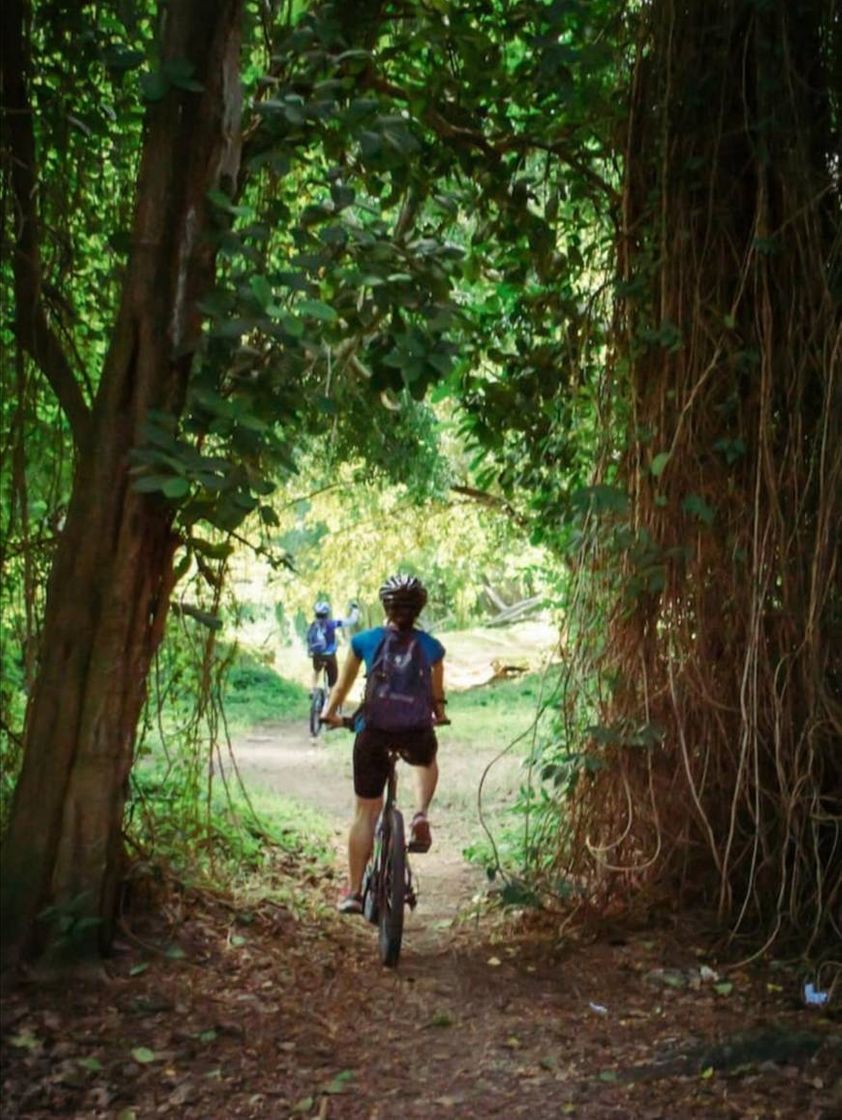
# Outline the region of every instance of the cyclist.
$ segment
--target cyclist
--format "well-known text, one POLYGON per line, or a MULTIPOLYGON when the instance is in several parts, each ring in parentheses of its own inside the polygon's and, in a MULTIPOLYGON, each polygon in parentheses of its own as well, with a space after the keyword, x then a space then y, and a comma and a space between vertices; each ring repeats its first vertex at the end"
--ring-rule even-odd
POLYGON ((326 670, 329 689, 334 687, 338 676, 337 653, 337 628, 352 628, 359 619, 359 608, 357 602, 351 602, 349 606, 349 616, 345 619, 335 619, 330 617, 330 605, 325 601, 318 601, 314 607, 314 619, 307 630, 307 647, 312 659, 313 674, 312 689, 318 688, 321 671, 326 670))
MULTIPOLYGON (((337 712, 351 688, 363 663, 369 673, 389 629, 409 632, 416 638, 429 665, 432 702, 429 726, 401 732, 399 746, 401 756, 412 765, 415 779, 416 812, 411 822, 408 849, 415 852, 427 852, 432 842, 427 812, 438 781, 437 741, 432 722, 445 719, 444 672, 444 647, 436 638, 415 627, 416 620, 427 601, 427 593, 422 583, 413 576, 399 574, 388 578, 378 593, 386 615, 385 625, 363 631, 353 637, 340 677, 331 692, 323 713, 324 722, 334 727, 343 725, 337 712)), ((338 909, 344 913, 362 913, 362 879, 372 849, 376 824, 388 775, 388 751, 395 743, 396 734, 365 726, 365 708, 357 717, 353 756, 355 811, 348 838, 349 883, 347 893, 339 900, 338 909)))

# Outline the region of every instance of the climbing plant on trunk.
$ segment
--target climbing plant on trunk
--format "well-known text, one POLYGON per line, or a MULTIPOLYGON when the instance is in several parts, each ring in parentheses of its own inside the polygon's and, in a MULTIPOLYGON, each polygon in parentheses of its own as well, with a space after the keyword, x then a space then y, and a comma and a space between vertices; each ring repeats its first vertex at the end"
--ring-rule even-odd
POLYGON ((112 333, 94 396, 88 405, 72 362, 46 311, 40 260, 39 185, 29 85, 31 78, 28 5, 12 0, 4 12, 3 92, 19 228, 14 265, 17 340, 36 363, 60 400, 78 446, 72 492, 50 576, 38 672, 26 719, 24 756, 3 851, 2 897, 3 947, 6 961, 46 943, 94 953, 108 940, 120 870, 122 809, 149 664, 162 635, 173 578, 173 511, 160 496, 140 493, 131 486, 129 455, 151 410, 179 415, 202 326, 197 304, 212 282, 217 243, 210 236, 209 190, 234 190, 240 159, 240 61, 243 0, 190 0, 161 8, 156 36, 162 78, 148 105, 138 172, 130 254, 112 333))
POLYGON ((650 4, 631 92, 620 237, 615 371, 627 370, 627 449, 619 477, 628 498, 603 511, 595 571, 614 598, 609 636, 597 662, 609 683, 591 739, 588 777, 578 785, 571 853, 604 896, 639 896, 644 883, 659 897, 709 906, 733 932, 771 941, 784 931, 803 949, 840 937, 842 764, 840 524, 842 520, 842 399, 839 301, 842 249, 838 140, 840 39, 832 5, 813 0, 691 2, 650 4))

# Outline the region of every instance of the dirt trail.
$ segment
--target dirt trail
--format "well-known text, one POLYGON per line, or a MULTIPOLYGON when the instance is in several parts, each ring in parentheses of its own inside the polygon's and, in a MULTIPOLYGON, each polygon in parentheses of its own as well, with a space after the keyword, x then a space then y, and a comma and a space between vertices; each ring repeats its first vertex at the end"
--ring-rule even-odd
MULTIPOLYGON (((3 996, 3 1117, 42 1120, 61 1115, 82 1120, 144 1120, 163 1116, 186 1120, 510 1120, 835 1120, 842 1112, 842 1048, 834 1012, 810 1015, 798 1004, 795 972, 725 968, 701 949, 692 929, 632 929, 620 923, 591 944, 559 931, 558 916, 524 922, 492 915, 453 922, 477 888, 479 875, 461 859, 462 845, 477 831, 471 795, 485 760, 479 752, 448 748, 444 742, 433 851, 413 860, 421 880, 422 903, 408 921, 404 953, 397 971, 379 967, 373 931, 363 920, 338 916, 317 887, 310 912, 293 912, 271 900, 246 905, 174 884, 131 917, 108 968, 108 983, 8 987, 3 996), (719 987, 705 971, 721 970, 719 987)), ((334 824, 339 863, 351 804, 350 738, 339 733, 314 748, 297 726, 254 731, 235 746, 244 778, 319 808, 334 824)), ((306 877, 306 867, 291 865, 286 872, 299 885, 306 877)))
MULTIPOLYGON (((420 904, 414 912, 407 912, 403 951, 405 958, 419 951, 435 951, 443 942, 442 932, 450 928, 466 905, 485 886, 484 872, 464 859, 463 847, 480 830, 474 803, 477 783, 491 752, 458 750, 448 743, 445 729, 441 737, 439 796, 430 813, 434 831, 434 845, 428 853, 410 857, 420 904)), ((339 867, 344 868, 346 836, 353 805, 351 754, 352 735, 338 730, 321 736, 314 744, 307 731, 298 724, 283 724, 257 729, 235 741, 234 753, 241 773, 248 783, 293 799, 316 810, 328 820, 334 836, 339 867)), ((399 765, 399 801, 407 821, 411 815, 413 789, 410 767, 399 765)))

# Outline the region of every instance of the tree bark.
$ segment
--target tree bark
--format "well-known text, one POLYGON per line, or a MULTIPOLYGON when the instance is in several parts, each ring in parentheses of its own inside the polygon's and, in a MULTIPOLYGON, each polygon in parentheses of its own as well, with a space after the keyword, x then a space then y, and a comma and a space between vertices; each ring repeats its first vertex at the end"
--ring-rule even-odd
POLYGON ((180 414, 202 324, 196 304, 213 279, 215 248, 209 233, 207 192, 214 188, 233 190, 239 164, 241 107, 239 76, 243 0, 184 0, 176 5, 160 5, 161 60, 190 60, 202 92, 172 88, 149 109, 137 186, 132 253, 114 331, 90 419, 90 431, 79 453, 68 514, 49 581, 39 673, 27 713, 24 758, 2 856, 3 965, 49 950, 52 957, 96 957, 110 942, 122 851, 121 832, 126 786, 150 662, 162 636, 173 579, 173 555, 177 544, 171 507, 160 498, 131 490, 128 457, 150 408, 180 414), (69 936, 57 937, 55 924, 37 919, 45 911, 74 920, 69 936))

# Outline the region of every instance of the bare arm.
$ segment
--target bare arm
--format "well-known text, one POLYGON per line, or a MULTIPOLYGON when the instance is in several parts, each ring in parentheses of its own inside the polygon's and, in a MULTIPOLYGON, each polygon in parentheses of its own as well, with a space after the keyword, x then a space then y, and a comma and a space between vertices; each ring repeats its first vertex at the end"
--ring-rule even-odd
POLYGON ((341 718, 335 714, 345 699, 355 680, 361 664, 360 660, 351 648, 348 653, 341 669, 340 674, 331 692, 322 714, 323 720, 331 726, 341 726, 341 718))
POLYGON ((431 686, 433 701, 433 710, 436 721, 442 721, 446 719, 445 704, 444 681, 444 663, 442 659, 431 666, 431 686))

